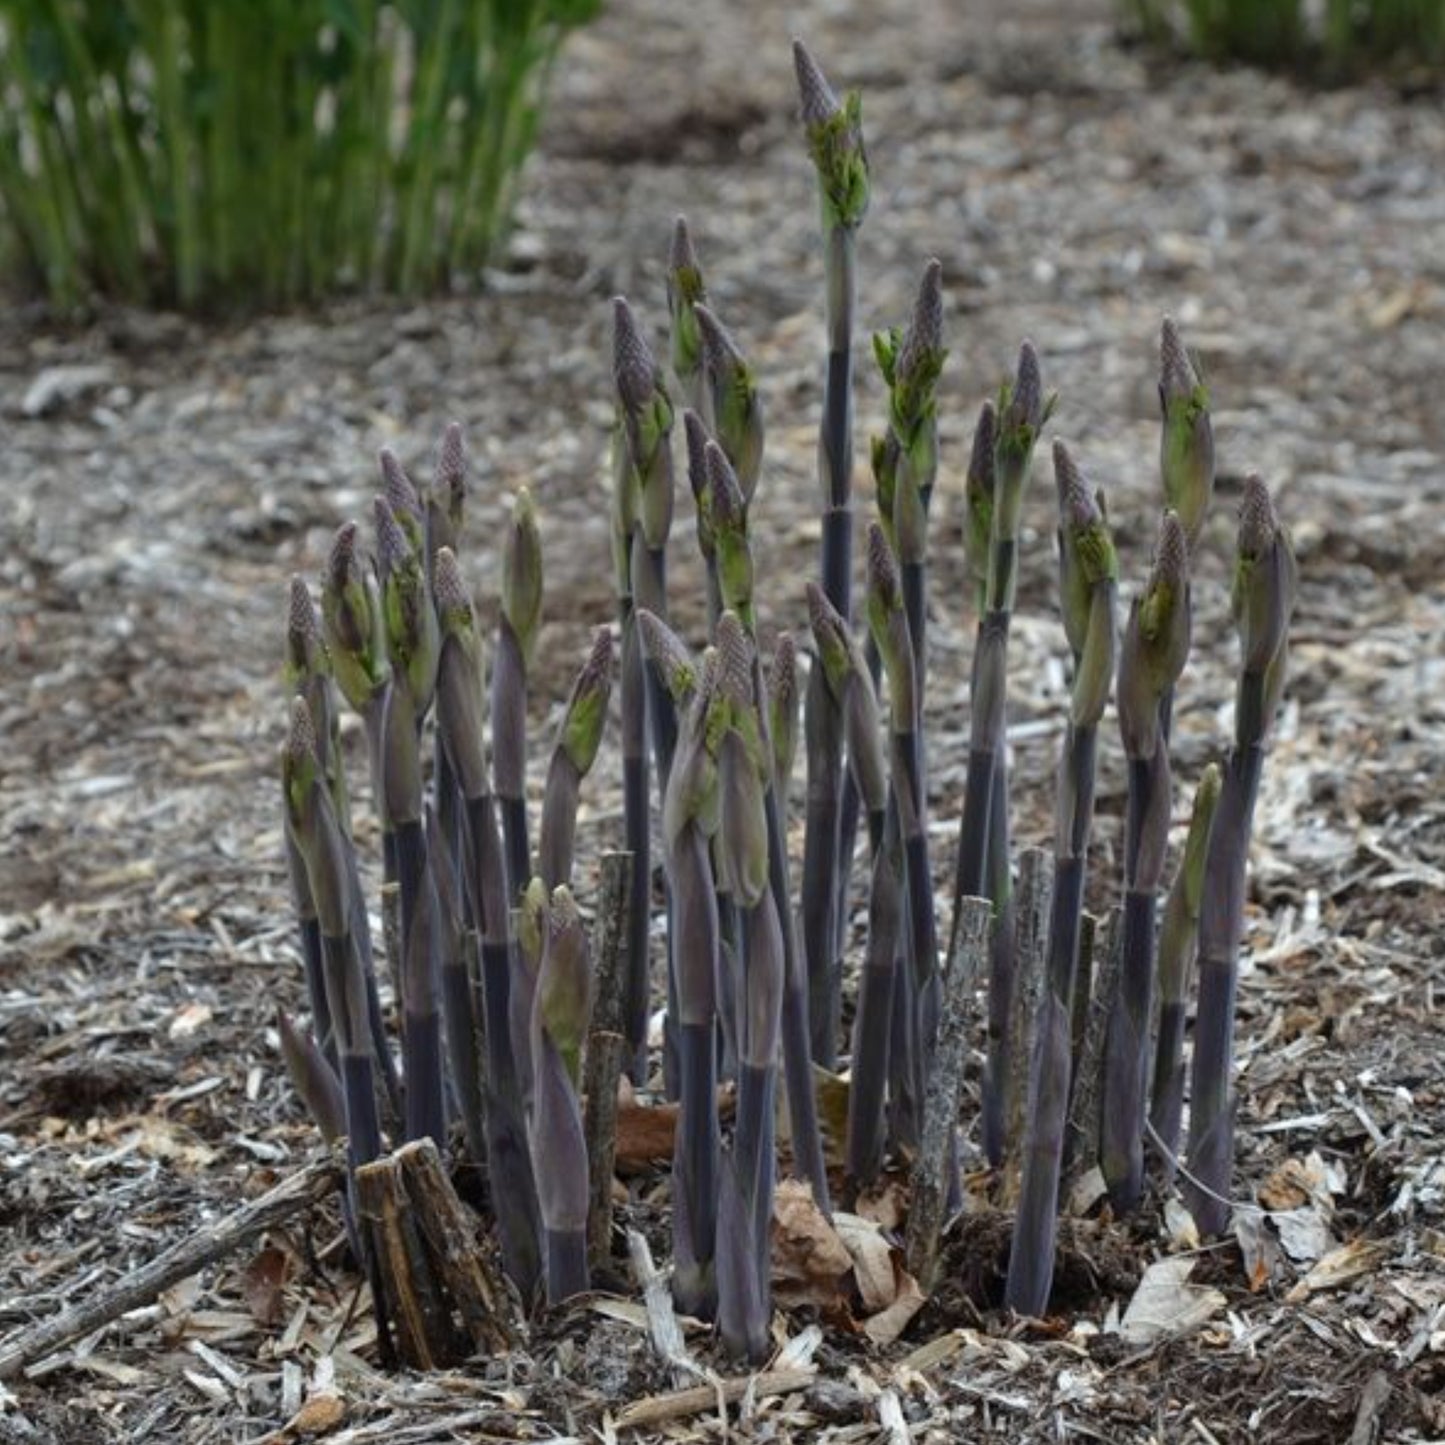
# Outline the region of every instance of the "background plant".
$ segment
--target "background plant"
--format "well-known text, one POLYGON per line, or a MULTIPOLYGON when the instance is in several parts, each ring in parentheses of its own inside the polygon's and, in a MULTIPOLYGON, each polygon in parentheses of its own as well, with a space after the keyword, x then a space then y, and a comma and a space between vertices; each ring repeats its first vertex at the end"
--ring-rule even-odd
POLYGON ((548 72, 565 33, 594 14, 599 0, 213 0, 0 0, 0 246, 27 282, 63 306, 96 291, 130 301, 182 305, 269 305, 307 299, 341 288, 426 289, 484 263, 505 230, 518 174, 535 138, 548 72))
POLYGON ((1435 0, 1325 0, 1323 7, 1304 0, 1120 0, 1121 16, 1153 40, 1185 44, 1200 54, 1219 60, 1240 60, 1255 64, 1303 68, 1323 66, 1328 73, 1339 74, 1380 62, 1438 66, 1445 63, 1445 8, 1435 0))

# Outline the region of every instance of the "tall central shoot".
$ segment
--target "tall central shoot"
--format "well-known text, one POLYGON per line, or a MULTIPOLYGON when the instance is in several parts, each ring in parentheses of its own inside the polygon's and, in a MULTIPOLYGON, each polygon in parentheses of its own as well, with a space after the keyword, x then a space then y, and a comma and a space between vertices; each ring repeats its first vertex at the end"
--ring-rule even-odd
MULTIPOLYGON (((823 508, 821 574, 826 597, 846 623, 851 619, 852 501, 852 351, 856 294, 855 237, 869 200, 868 165, 862 137, 860 99, 855 92, 840 101, 807 47, 795 40, 793 51, 806 139, 817 174, 825 259, 827 366, 818 459, 823 508)), ((803 923, 814 1059, 826 1067, 835 1068, 840 1018, 841 873, 840 842, 843 730, 837 706, 819 668, 812 668, 804 704, 809 774, 803 874, 803 923)))

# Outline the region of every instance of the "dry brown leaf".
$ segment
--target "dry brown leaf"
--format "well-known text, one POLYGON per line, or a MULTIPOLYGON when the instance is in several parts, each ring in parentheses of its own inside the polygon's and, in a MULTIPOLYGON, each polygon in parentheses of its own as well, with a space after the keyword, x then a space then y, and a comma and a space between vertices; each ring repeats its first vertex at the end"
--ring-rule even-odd
POLYGON ((1316 1263, 1306 1276, 1293 1287, 1286 1297, 1286 1302, 1297 1303, 1314 1293, 1338 1287, 1370 1271, 1385 1252, 1385 1246, 1379 1243, 1355 1239, 1328 1253, 1316 1263))
POLYGON ((877 1225, 856 1215, 838 1211, 832 1220, 835 1230, 850 1255, 864 1314, 870 1316, 887 1308, 897 1296, 898 1288, 890 1245, 877 1225))
POLYGON ((893 1344, 925 1303, 925 1297, 913 1276, 900 1266, 897 1270, 896 1290, 894 1302, 864 1322, 863 1331, 879 1347, 893 1344))
POLYGON ((1188 1284, 1188 1278, 1197 1261, 1190 1257, 1170 1257, 1155 1262, 1147 1268, 1126 1311, 1120 1326, 1120 1335, 1130 1344, 1150 1344, 1162 1338, 1179 1336, 1199 1327, 1226 1304, 1225 1296, 1217 1289, 1188 1284))
POLYGON ((907 1217, 907 1182, 896 1176, 887 1176, 875 1186, 861 1194, 856 1205, 856 1212, 859 1217, 874 1223, 886 1230, 895 1231, 901 1229, 907 1217))
POLYGON ((244 1271, 242 1283, 244 1297, 248 1308, 257 1322, 264 1326, 273 1326, 281 1320, 284 1303, 284 1290, 292 1271, 292 1258, 287 1252, 274 1246, 267 1246, 254 1257, 244 1271))
POLYGON ((778 1298, 785 1304, 811 1304, 826 1312, 846 1307, 845 1281, 854 1261, 838 1234, 814 1202, 811 1187, 803 1181, 786 1180, 777 1187, 772 1233, 772 1269, 778 1298))
POLYGON ((334 1393, 312 1395, 284 1428, 284 1435, 291 1436, 319 1435, 328 1433, 338 1427, 345 1419, 345 1407, 341 1399, 334 1393))

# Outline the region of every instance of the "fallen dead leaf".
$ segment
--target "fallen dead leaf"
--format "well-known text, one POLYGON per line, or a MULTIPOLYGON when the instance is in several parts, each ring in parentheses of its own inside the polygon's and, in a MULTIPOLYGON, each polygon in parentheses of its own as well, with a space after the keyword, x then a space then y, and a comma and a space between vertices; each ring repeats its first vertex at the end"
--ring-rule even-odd
POLYGON ((1246 1281, 1251 1292, 1257 1293, 1270 1283, 1277 1273, 1281 1261, 1278 1242, 1266 1223, 1267 1216, 1256 1210, 1238 1209, 1234 1214, 1233 1231, 1240 1248, 1246 1281))
POLYGON ((777 1186, 772 1233, 772 1266, 776 1292, 780 1301, 788 1305, 809 1304, 826 1311, 845 1308, 847 1277, 854 1261, 839 1235, 815 1203, 810 1185, 802 1181, 788 1180, 777 1186))
POLYGON ((891 1247, 877 1225, 856 1215, 838 1211, 834 1216, 833 1225, 851 1259, 864 1314, 870 1316, 887 1308, 897 1296, 897 1285, 891 1247))
POLYGON ((213 1011, 209 1005, 193 1002, 183 1006, 177 1011, 168 1028, 168 1037, 173 1040, 183 1040, 191 1037, 212 1020, 213 1011))
POLYGON ((1213 1288, 1191 1285, 1187 1281, 1197 1261, 1189 1257, 1170 1257, 1155 1262, 1147 1268, 1126 1310, 1120 1326, 1120 1335, 1131 1344, 1150 1344, 1163 1338, 1180 1336, 1199 1327, 1226 1305, 1225 1295, 1213 1288))
POLYGON ((925 1297, 913 1276, 899 1265, 895 1298, 891 1304, 864 1322, 863 1331, 873 1343, 881 1347, 894 1343, 925 1303, 925 1297))
POLYGON ((1355 1239, 1331 1251, 1319 1260, 1304 1278, 1297 1283, 1286 1296, 1286 1302, 1297 1303, 1314 1293, 1338 1287, 1370 1271, 1386 1251, 1382 1244, 1355 1239))
POLYGON ((284 1303, 284 1289, 291 1275, 292 1259, 287 1252, 273 1245, 260 1250, 247 1266, 243 1275, 243 1294, 248 1308, 257 1322, 265 1327, 275 1325, 281 1319, 284 1303))

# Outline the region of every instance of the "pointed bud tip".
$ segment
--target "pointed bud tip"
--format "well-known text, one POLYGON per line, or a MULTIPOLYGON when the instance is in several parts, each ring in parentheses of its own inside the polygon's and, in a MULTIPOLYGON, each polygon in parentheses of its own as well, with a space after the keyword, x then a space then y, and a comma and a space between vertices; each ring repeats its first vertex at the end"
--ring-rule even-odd
POLYGON ((1269 490, 1259 474, 1251 473, 1246 477, 1239 514, 1238 549, 1242 556, 1259 556, 1271 546, 1279 532, 1279 522, 1269 490))
POLYGON ((1162 322, 1160 340, 1161 388, 1167 398, 1188 397, 1198 385, 1198 376, 1190 360, 1175 322, 1167 315, 1162 322))
POLYGON ((463 432, 459 422, 450 422, 445 428, 438 446, 434 468, 434 478, 437 489, 453 496, 459 495, 465 488, 467 462, 463 432))
POLYGON ((550 926, 553 933, 560 933, 576 928, 580 928, 582 924, 581 914, 570 888, 565 884, 559 884, 554 888, 550 899, 548 913, 550 926))
POLYGON ((393 512, 398 514, 404 512, 414 516, 421 516, 421 506, 416 489, 396 455, 390 448, 383 447, 378 455, 383 482, 383 493, 393 512))
POLYGON ((288 620, 288 629, 297 636, 308 639, 319 638, 320 632, 318 615, 308 585, 299 574, 293 574, 290 580, 288 620))
POLYGON ((1061 514, 1066 523, 1075 528, 1087 528, 1101 519, 1101 512, 1093 494, 1066 444, 1061 440, 1055 440, 1053 447, 1053 460, 1061 514))
POLYGON ((379 561, 384 575, 389 570, 405 563, 413 557, 410 544, 397 519, 394 509, 386 497, 379 496, 374 499, 373 510, 379 561))
POLYGON ((982 405, 975 428, 967 474, 968 481, 975 487, 991 493, 993 488, 995 472, 995 450, 997 434, 997 414, 992 400, 986 400, 982 405))
POLYGON ((679 214, 674 220, 668 261, 669 269, 674 272, 685 270, 695 271, 701 269, 685 214, 679 214))
POLYGON ((804 124, 811 127, 827 123, 841 108, 840 102, 815 58, 801 39, 794 37, 792 45, 795 73, 799 90, 801 114, 804 124))
POLYGON ((909 338, 913 346, 936 351, 942 344, 943 311, 942 264, 936 257, 927 262, 915 302, 909 338))
POLYGON ((705 468, 715 519, 722 526, 741 520, 743 505, 741 489, 735 472, 723 449, 715 439, 708 438, 704 445, 705 468))
POLYGON ((442 546, 436 553, 433 570, 433 586, 436 608, 443 618, 454 613, 471 612, 471 600, 461 574, 455 553, 448 547, 442 546))
POLYGON ((648 403, 655 385, 656 367, 651 353, 638 327, 635 315, 625 297, 619 295, 613 299, 613 346, 614 380, 620 397, 627 408, 635 413, 648 403))
POLYGON ((339 527, 333 538, 327 561, 327 574, 333 585, 339 590, 354 570, 357 538, 359 529, 356 521, 348 521, 339 527))
POLYGON ((1013 404, 1022 417, 1036 427, 1038 423, 1037 419, 1042 410, 1043 394, 1040 358, 1033 342, 1026 338, 1021 345, 1017 365, 1013 404))

